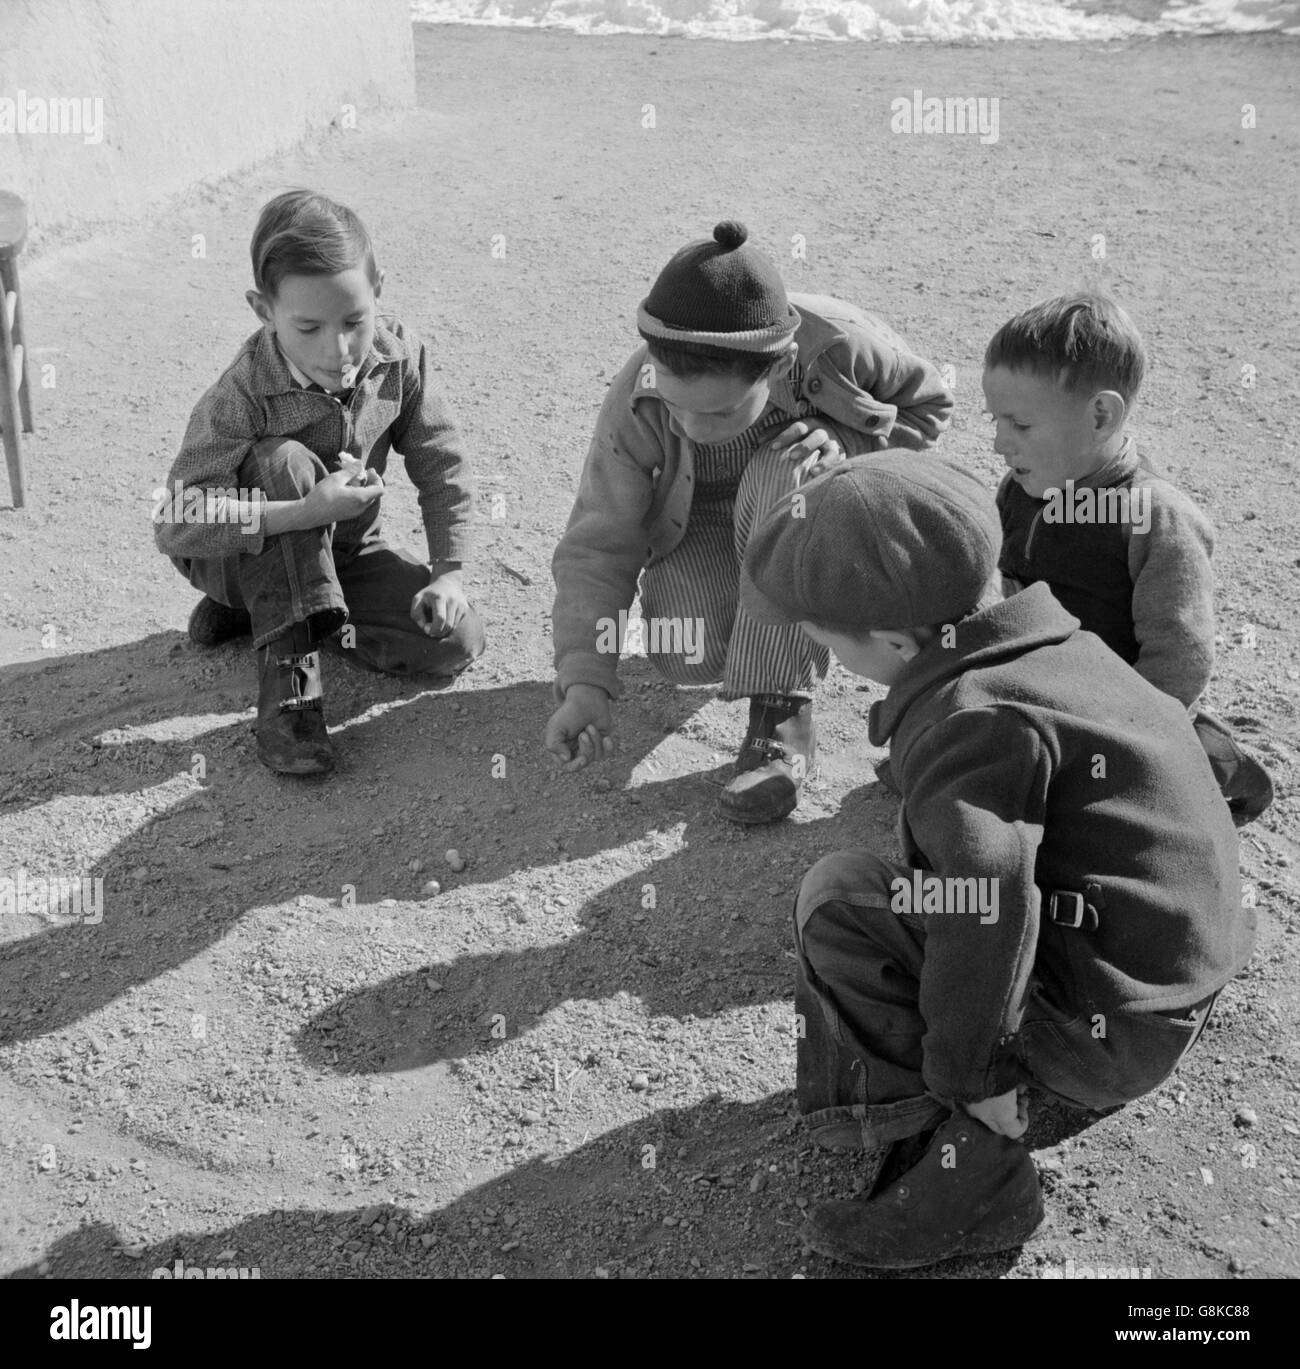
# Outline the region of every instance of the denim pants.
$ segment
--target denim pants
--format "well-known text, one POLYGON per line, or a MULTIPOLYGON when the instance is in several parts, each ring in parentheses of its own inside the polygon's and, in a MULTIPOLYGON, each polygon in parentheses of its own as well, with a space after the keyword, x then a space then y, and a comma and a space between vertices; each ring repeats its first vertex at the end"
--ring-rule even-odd
MULTIPOLYGON (((348 522, 266 536, 261 553, 206 559, 171 558, 194 587, 218 602, 250 613, 255 649, 280 639, 300 623, 309 623, 313 642, 324 639, 347 623, 353 630, 342 642, 358 662, 378 671, 452 676, 470 664, 484 649, 483 628, 472 607, 448 636, 429 638, 409 616, 411 599, 430 582, 429 566, 414 556, 386 545, 379 530, 378 499, 362 516, 348 522)), ((269 501, 300 500, 328 473, 324 464, 308 448, 293 440, 268 437, 254 446, 239 468, 239 485, 260 490, 269 501)))
MULTIPOLYGON (((912 877, 912 868, 883 859, 864 849, 838 851, 817 862, 802 881, 794 913, 797 961, 796 1010, 803 1020, 797 1047, 797 1099, 804 1121, 823 1145, 881 1146, 939 1125, 953 1108, 926 1092, 922 1071, 925 1024, 918 1007, 920 978, 924 965, 926 916, 891 912, 891 880, 912 877)), ((1160 1085, 1199 1037, 1217 994, 1181 1014, 1118 1011, 1107 1015, 1104 1036, 1096 1039, 1091 1015, 1048 1002, 1031 979, 1016 1046, 1020 1082, 1033 1083, 1073 1108, 1102 1110, 1130 1101, 1160 1085)))

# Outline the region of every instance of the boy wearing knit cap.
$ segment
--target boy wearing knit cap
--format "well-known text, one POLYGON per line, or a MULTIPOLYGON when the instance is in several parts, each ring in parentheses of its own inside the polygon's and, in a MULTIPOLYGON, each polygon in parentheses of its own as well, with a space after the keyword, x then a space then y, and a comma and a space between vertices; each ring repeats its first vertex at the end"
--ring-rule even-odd
POLYGON ((629 647, 628 612, 639 586, 650 661, 679 686, 721 683, 723 699, 749 699, 749 724, 735 775, 720 797, 723 815, 739 823, 770 823, 791 813, 815 749, 810 699, 830 657, 789 624, 766 628, 751 621, 738 603, 739 566, 748 538, 768 508, 806 476, 856 453, 892 446, 924 450, 948 424, 953 400, 934 366, 916 356, 881 321, 829 296, 787 295, 775 263, 747 243, 744 225, 723 222, 710 239, 685 246, 663 269, 637 313, 642 343, 614 380, 601 410, 571 517, 553 560, 556 595, 553 612, 557 708, 546 727, 545 745, 570 770, 612 752, 612 701, 619 697, 618 654, 629 647))
POLYGON ((871 742, 889 744, 902 798, 902 865, 860 848, 822 858, 802 881, 795 910, 798 1104, 820 1146, 864 1151, 866 1185, 860 1200, 825 1203, 812 1212, 807 1242, 822 1254, 868 1267, 903 1268, 1018 1246, 1036 1229, 1044 1211, 1035 1170, 1023 1145, 1029 1083, 1077 1109, 1110 1109, 1150 1091, 1169 1075, 1202 1031, 1218 991, 1249 959, 1254 917, 1242 904, 1234 829, 1185 710, 1085 631, 1041 583, 1003 600, 993 579, 999 547, 997 510, 974 476, 945 461, 887 452, 846 462, 779 503, 747 546, 741 596, 762 621, 796 623, 855 672, 889 687, 870 715, 871 742))

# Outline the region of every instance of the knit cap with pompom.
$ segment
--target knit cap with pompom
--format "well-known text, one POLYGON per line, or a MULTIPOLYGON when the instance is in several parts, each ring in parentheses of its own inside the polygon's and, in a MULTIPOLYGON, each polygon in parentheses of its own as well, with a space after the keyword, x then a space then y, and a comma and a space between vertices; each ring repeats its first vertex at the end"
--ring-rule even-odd
POLYGON ((715 355, 728 352, 775 354, 784 350, 800 323, 799 314, 790 304, 777 266, 769 257, 747 243, 746 225, 732 220, 717 224, 710 239, 694 242, 679 250, 662 270, 638 310, 638 332, 648 341, 662 341, 689 352, 715 355))

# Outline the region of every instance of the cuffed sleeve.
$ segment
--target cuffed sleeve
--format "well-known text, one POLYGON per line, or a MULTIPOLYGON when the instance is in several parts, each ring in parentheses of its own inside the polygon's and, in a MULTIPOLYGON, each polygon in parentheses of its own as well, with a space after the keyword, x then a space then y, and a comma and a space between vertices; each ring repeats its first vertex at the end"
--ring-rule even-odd
POLYGON ((904 831, 914 849, 907 853, 943 879, 988 881, 983 887, 996 899, 996 918, 936 913, 925 918, 925 957, 920 986, 920 1009, 927 1025, 923 1045, 923 1074, 928 1091, 954 1104, 977 1101, 1005 1092, 1015 1081, 1006 1044, 1016 1034, 1037 950, 1041 898, 1034 882, 1037 853, 1042 840, 1050 762, 1046 744, 1018 712, 994 707, 956 711, 924 734, 907 752, 900 778, 905 796, 904 831))

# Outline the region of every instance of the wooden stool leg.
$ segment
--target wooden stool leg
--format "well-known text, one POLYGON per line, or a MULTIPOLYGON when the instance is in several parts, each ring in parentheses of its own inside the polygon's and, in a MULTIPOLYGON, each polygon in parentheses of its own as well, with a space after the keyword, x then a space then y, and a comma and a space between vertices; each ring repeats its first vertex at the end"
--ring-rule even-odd
POLYGON ((22 421, 22 430, 27 433, 34 433, 28 375, 26 342, 23 321, 22 295, 19 282, 17 261, 12 259, 0 264, 0 278, 3 282, 4 293, 14 295, 13 314, 10 325, 18 383, 19 403, 22 421))
POLYGON ((18 405, 18 377, 15 371, 7 285, 9 274, 7 270, 1 274, 6 286, 0 301, 0 426, 14 507, 23 508, 25 501, 25 482, 20 439, 18 405))

